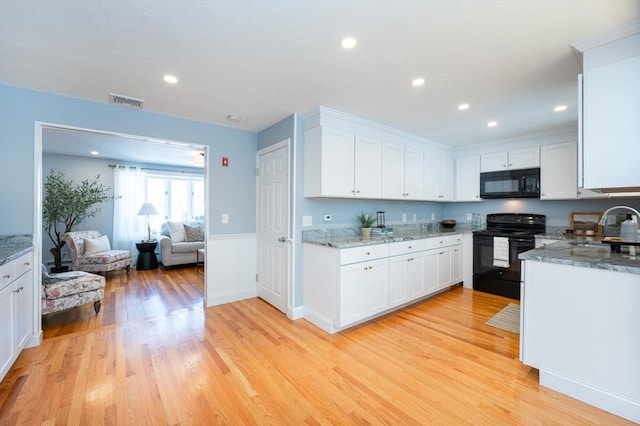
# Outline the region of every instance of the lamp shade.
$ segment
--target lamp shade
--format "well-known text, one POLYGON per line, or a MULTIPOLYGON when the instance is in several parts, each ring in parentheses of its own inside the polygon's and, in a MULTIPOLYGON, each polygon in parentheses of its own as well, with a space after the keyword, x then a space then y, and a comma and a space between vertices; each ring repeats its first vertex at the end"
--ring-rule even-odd
POLYGON ((138 214, 139 215, 157 215, 158 213, 155 208, 151 203, 144 203, 141 208, 138 214))

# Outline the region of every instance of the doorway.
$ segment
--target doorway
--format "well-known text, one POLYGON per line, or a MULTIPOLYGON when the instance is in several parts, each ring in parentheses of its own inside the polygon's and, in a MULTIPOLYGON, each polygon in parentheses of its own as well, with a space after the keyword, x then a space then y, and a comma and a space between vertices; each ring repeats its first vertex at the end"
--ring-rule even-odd
MULTIPOLYGON (((43 164, 43 148, 46 143, 46 130, 62 131, 80 133, 97 138, 113 138, 126 139, 128 143, 127 149, 139 152, 144 151, 149 152, 167 149, 171 153, 180 151, 191 152, 196 150, 202 153, 198 156, 203 168, 204 178, 204 205, 205 251, 207 244, 207 238, 209 234, 209 171, 208 164, 209 146, 168 140, 163 140, 140 136, 100 130, 81 128, 50 123, 35 122, 34 172, 35 176, 35 204, 36 208, 34 224, 34 241, 39 242, 35 247, 34 258, 37 264, 43 263, 42 243, 43 239, 42 218, 43 164)), ((39 325, 36 333, 42 336, 42 325, 40 313, 40 301, 38 298, 34 312, 34 323, 39 325)), ((209 289, 209 280, 205 272, 204 279, 202 304, 205 306, 209 289)), ((127 161, 140 163, 140 161, 132 160, 125 157, 120 159, 114 157, 109 159, 115 161, 127 161)), ((40 279, 36 279, 36 286, 41 285, 40 279)), ((105 151, 114 148, 104 145, 105 151)), ((167 154, 167 158, 172 158, 172 154, 167 154)))

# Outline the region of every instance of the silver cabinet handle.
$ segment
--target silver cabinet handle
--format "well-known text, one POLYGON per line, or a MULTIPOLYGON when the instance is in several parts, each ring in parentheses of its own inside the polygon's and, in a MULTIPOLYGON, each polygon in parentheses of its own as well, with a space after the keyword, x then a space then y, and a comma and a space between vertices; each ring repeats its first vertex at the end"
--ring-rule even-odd
POLYGON ((282 243, 285 243, 286 242, 286 238, 283 236, 279 238, 278 241, 282 243))
POLYGON ((5 274, 3 277, 3 278, 8 279, 12 276, 9 274, 5 274))

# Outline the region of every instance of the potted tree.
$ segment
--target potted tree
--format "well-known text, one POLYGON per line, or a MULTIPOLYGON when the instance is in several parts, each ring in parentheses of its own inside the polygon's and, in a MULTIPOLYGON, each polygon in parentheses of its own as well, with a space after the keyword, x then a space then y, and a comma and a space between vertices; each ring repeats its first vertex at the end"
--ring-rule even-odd
POLYGON ((361 214, 357 216, 361 227, 362 236, 365 238, 369 238, 371 235, 371 227, 376 223, 377 219, 371 214, 366 214, 362 211, 361 214))
POLYGON ((73 227, 80 224, 84 219, 95 216, 102 209, 93 206, 116 198, 110 194, 111 187, 98 183, 99 175, 92 180, 84 180, 77 185, 62 172, 51 169, 43 186, 43 226, 54 246, 50 251, 54 258, 54 265, 51 272, 65 272, 69 267, 63 267, 61 249, 65 246, 64 234, 71 231, 73 227))

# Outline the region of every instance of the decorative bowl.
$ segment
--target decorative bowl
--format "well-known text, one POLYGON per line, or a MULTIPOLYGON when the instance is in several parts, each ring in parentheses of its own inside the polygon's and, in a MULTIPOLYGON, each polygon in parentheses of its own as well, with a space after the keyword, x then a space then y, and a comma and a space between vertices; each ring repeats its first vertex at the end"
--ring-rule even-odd
POLYGON ((452 219, 445 219, 447 220, 443 220, 440 222, 443 227, 446 228, 452 228, 456 226, 456 220, 452 219))

